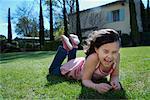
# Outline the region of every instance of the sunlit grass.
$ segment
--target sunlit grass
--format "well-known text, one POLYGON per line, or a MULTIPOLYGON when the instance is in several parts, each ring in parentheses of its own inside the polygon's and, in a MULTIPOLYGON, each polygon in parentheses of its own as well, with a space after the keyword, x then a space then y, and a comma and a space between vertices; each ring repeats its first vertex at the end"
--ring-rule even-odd
MULTIPOLYGON (((121 48, 121 53, 120 74, 120 79, 122 84, 125 91, 123 95, 122 92, 117 93, 111 92, 102 95, 93 90, 86 88, 82 86, 80 81, 76 81, 67 79, 63 77, 51 76, 51 75, 47 77, 48 71, 48 67, 49 63, 51 63, 54 56, 56 52, 50 51, 28 52, 8 53, 4 54, 0 54, 0 99, 46 99, 50 98, 61 99, 77 99, 81 98, 85 99, 100 98, 124 98, 141 99, 145 99, 149 100, 150 96, 150 47, 137 47, 133 48, 121 48), (125 97, 122 96, 125 95, 125 97), (48 79, 49 81, 46 80, 48 79)), ((78 51, 78 56, 85 56, 83 52, 84 51, 78 51)))

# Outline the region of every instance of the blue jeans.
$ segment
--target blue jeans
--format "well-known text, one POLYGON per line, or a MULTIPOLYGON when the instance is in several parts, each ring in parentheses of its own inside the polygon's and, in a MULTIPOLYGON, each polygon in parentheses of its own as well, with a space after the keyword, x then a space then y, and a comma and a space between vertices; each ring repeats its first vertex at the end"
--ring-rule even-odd
POLYGON ((61 67, 63 62, 67 55, 68 55, 68 61, 72 59, 75 59, 76 57, 76 53, 77 49, 75 48, 74 48, 68 52, 69 51, 65 50, 62 46, 59 46, 57 50, 57 52, 52 63, 49 68, 49 73, 53 75, 61 75, 60 68, 61 67))

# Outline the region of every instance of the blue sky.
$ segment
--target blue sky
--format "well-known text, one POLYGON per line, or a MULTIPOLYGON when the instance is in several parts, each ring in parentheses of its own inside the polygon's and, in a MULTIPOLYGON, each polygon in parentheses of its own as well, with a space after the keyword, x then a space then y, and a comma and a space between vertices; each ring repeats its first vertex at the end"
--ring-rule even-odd
MULTIPOLYGON (((33 4, 34 3, 36 3, 40 0, 0 0, 0 34, 2 34, 6 36, 7 38, 7 22, 8 18, 7 20, 8 12, 8 8, 12 9, 11 10, 11 18, 15 12, 15 11, 17 7, 18 6, 22 4, 22 3, 26 4, 25 2, 29 3, 30 5, 29 1, 30 2, 33 4)), ((117 0, 79 0, 80 8, 80 10, 86 9, 98 6, 111 2, 115 1, 117 0)), ((12 22, 12 28, 13 38, 17 37, 16 36, 14 25, 12 22)), ((46 17, 44 23, 45 23, 45 27, 48 27, 48 20, 46 20, 46 17)), ((148 4, 146 4, 147 0, 142 0, 145 6, 146 5, 148 4)))

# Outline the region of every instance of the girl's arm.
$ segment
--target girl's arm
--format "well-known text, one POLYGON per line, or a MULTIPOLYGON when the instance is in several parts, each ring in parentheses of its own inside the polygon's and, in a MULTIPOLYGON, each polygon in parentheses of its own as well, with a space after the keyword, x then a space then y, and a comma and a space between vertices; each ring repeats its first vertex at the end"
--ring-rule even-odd
POLYGON ((87 59, 85 63, 84 68, 82 75, 82 84, 87 87, 90 88, 94 89, 101 93, 105 93, 106 92, 112 88, 109 84, 103 83, 97 84, 92 82, 91 79, 97 65, 99 60, 98 59, 97 55, 95 54, 91 54, 93 55, 90 55, 87 59))
POLYGON ((116 67, 112 74, 110 76, 110 81, 114 80, 114 79, 119 81, 119 68, 120 58, 120 54, 119 52, 118 57, 116 61, 116 67))
POLYGON ((120 59, 120 55, 119 53, 118 58, 116 62, 116 67, 112 74, 110 76, 110 83, 112 86, 114 90, 119 90, 121 87, 119 81, 119 65, 120 59))
POLYGON ((86 86, 87 87, 94 89, 95 89, 95 83, 94 83, 91 81, 92 77, 93 74, 98 63, 98 58, 96 54, 93 54, 89 55, 89 56, 86 60, 85 62, 83 71, 82 76, 82 84, 86 86))

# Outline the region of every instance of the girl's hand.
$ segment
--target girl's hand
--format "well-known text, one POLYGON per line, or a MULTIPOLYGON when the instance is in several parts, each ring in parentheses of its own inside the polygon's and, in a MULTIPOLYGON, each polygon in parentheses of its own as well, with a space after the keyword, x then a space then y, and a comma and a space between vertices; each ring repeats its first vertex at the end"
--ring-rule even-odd
POLYGON ((112 81, 110 83, 113 89, 116 90, 120 90, 121 88, 120 83, 116 80, 112 81))
POLYGON ((112 86, 106 83, 102 83, 98 84, 95 84, 95 89, 100 93, 105 93, 109 91, 111 88, 112 90, 112 86))

